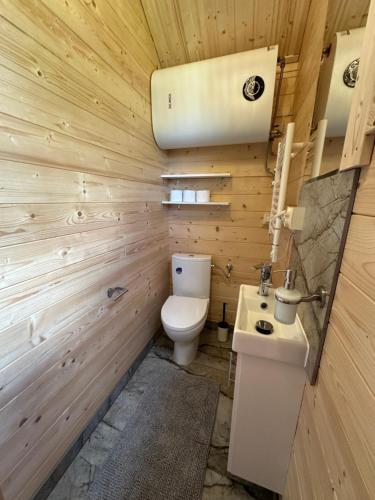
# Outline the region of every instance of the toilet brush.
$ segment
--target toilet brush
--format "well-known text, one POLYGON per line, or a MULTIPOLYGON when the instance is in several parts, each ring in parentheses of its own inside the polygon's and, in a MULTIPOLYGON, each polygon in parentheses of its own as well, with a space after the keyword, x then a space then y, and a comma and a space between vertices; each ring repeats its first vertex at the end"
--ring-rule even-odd
POLYGON ((228 338, 229 325, 225 320, 226 307, 227 303, 223 303, 222 321, 218 323, 218 341, 221 342, 226 342, 228 338))

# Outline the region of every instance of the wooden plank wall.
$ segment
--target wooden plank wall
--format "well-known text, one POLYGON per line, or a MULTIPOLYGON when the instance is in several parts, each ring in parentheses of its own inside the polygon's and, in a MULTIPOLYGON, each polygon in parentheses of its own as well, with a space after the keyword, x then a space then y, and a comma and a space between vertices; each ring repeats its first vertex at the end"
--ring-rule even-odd
POLYGON ((338 169, 339 166, 338 161, 340 160, 343 149, 344 137, 335 137, 333 138, 326 138, 325 141, 321 164, 320 167, 320 173, 321 175, 338 169))
MULTIPOLYGON (((299 62, 299 71, 297 79, 293 111, 296 125, 295 142, 304 142, 309 141, 321 61, 321 55, 323 47, 328 47, 333 37, 335 32, 360 27, 366 24, 369 0, 359 0, 358 2, 337 0, 323 0, 319 2, 311 2, 306 22, 306 27, 302 43, 299 62)), ((308 151, 304 150, 295 157, 291 163, 287 202, 292 205, 297 203, 299 191, 304 181, 310 177, 310 163, 306 161, 308 151)), ((342 146, 340 138, 326 139, 321 174, 339 168, 336 161, 337 152, 342 146)))
MULTIPOLYGON (((374 498, 375 484, 375 378, 374 374, 375 352, 375 189, 375 158, 374 154, 371 167, 362 169, 360 184, 357 194, 325 344, 317 384, 313 386, 306 386, 284 498, 288 500, 317 499, 369 500, 374 498)), ((341 155, 337 156, 338 167, 341 155)))
POLYGON ((168 292, 168 264, 169 256, 167 214, 159 205, 166 191, 160 180, 167 158, 155 145, 150 124, 150 75, 159 62, 139 0, 69 0, 0 0, 0 7, 0 297, 0 488, 6 500, 29 499, 40 486, 159 326, 160 308, 168 292), (129 292, 116 302, 107 298, 107 288, 118 285, 128 287, 129 292))
MULTIPOLYGON (((294 142, 307 145, 309 140, 316 95, 324 36, 324 31, 327 26, 326 22, 327 8, 333 8, 336 0, 323 0, 319 2, 311 2, 307 17, 305 30, 299 60, 299 68, 295 86, 292 114, 295 125, 294 142)), ((291 161, 289 173, 286 204, 290 206, 297 205, 300 190, 304 181, 310 177, 308 158, 308 147, 301 148, 291 161)), ((284 249, 279 258, 279 268, 285 269, 289 267, 290 258, 292 247, 292 232, 282 227, 280 239, 280 248, 284 249)), ((327 164, 324 168, 331 169, 329 156, 327 153, 327 164)), ((337 20, 333 23, 336 27, 337 20)), ((276 275, 279 280, 280 275, 276 275)))
MULTIPOLYGON (((272 178, 265 173, 265 144, 244 145, 169 151, 169 172, 230 172, 233 177, 213 180, 204 179, 180 181, 176 183, 169 182, 170 187, 201 189, 210 189, 212 201, 231 201, 231 207, 205 208, 169 208, 169 228, 171 252, 193 252, 213 255, 213 262, 223 269, 230 258, 234 266, 234 271, 231 279, 227 280, 219 269, 214 269, 212 280, 209 319, 215 321, 221 318, 222 302, 228 302, 228 322, 234 323, 240 283, 256 284, 259 280, 259 272, 251 269, 255 264, 269 260, 270 246, 268 227, 263 225, 263 216, 270 211, 272 188, 272 178)), ((297 63, 287 64, 277 115, 277 121, 282 129, 291 118, 294 88, 297 72, 297 63)), ((274 161, 270 154, 270 166, 274 161)))
POLYGON ((340 167, 340 170, 350 169, 353 165, 358 166, 367 166, 370 164, 374 146, 375 124, 375 68, 373 63, 375 55, 375 39, 373 30, 375 25, 375 3, 371 1, 367 19, 367 25, 364 35, 360 53, 358 71, 355 88, 353 95, 348 121, 340 167))
MULTIPOLYGON (((328 0, 323 0, 319 2, 312 2, 310 6, 307 22, 300 55, 298 77, 296 82, 296 86, 293 112, 295 123, 295 130, 294 141, 304 143, 310 140, 310 132, 311 128, 316 95, 324 36, 325 23, 328 5, 328 0)), ((299 191, 304 181, 309 177, 310 173, 306 171, 307 149, 303 149, 291 162, 288 182, 287 203, 291 205, 297 205, 299 191)))

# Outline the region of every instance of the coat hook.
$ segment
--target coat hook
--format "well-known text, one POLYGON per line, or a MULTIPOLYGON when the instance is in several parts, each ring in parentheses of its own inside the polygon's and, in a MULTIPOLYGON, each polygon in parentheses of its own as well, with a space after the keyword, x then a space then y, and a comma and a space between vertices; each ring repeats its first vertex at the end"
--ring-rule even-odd
POLYGON ((112 297, 116 292, 117 294, 115 298, 114 297, 115 302, 117 300, 123 295, 128 292, 128 289, 121 287, 117 286, 119 287, 110 288, 107 290, 107 294, 108 298, 112 298, 112 297))

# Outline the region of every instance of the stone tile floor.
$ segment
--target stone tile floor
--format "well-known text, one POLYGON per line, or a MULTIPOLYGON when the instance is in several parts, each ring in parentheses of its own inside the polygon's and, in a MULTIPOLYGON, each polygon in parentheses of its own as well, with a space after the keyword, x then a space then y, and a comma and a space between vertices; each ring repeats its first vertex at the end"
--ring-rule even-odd
MULTIPOLYGON (((218 381, 220 385, 220 393, 218 407, 209 455, 202 500, 249 500, 253 498, 246 487, 229 477, 226 472, 233 394, 233 384, 228 386, 229 355, 231 348, 231 341, 222 344, 217 341, 217 334, 215 330, 206 329, 201 335, 199 351, 196 359, 187 367, 181 368, 189 372, 212 378, 218 381)), ((117 442, 121 432, 126 424, 127 417, 142 396, 144 386, 148 382, 139 377, 134 377, 120 394, 65 473, 49 496, 48 500, 80 500, 84 498, 95 474, 96 469, 102 465, 117 442)), ((172 362, 172 344, 168 338, 163 335, 157 341, 141 364, 156 362, 157 359, 166 363, 172 362)), ((260 494, 256 498, 274 498, 260 494)))

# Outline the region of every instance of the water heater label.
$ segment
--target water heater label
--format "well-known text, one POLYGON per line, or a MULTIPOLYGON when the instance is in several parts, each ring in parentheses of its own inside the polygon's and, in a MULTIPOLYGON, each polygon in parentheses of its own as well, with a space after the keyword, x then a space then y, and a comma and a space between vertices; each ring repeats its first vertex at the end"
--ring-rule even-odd
POLYGON ((357 79, 359 63, 359 58, 358 58, 354 60, 346 67, 346 68, 343 74, 343 81, 345 85, 351 88, 354 88, 357 79))
POLYGON ((265 88, 265 84, 263 78, 257 75, 253 75, 246 80, 243 86, 243 94, 244 98, 250 101, 255 101, 261 97, 263 93, 265 88))

